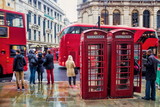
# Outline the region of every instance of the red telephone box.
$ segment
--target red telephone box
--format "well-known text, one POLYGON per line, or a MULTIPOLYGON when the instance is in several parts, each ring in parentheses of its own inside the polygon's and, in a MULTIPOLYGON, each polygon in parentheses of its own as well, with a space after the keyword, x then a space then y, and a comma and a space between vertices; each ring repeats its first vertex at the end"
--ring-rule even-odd
POLYGON ((106 98, 107 96, 107 87, 108 75, 107 70, 108 66, 107 61, 107 52, 106 48, 107 44, 107 37, 106 39, 107 34, 106 32, 98 29, 90 29, 92 30, 87 30, 82 33, 81 40, 81 49, 80 53, 81 65, 81 75, 80 79, 81 83, 81 94, 83 99, 89 99, 106 98))
POLYGON ((110 51, 111 52, 109 57, 111 57, 111 62, 110 60, 111 65, 110 76, 111 76, 110 81, 110 96, 111 98, 126 97, 133 97, 133 90, 134 86, 133 82, 134 76, 133 70, 134 66, 134 33, 128 30, 118 29, 117 30, 113 30, 109 32, 108 33, 107 37, 108 42, 108 46, 110 51))

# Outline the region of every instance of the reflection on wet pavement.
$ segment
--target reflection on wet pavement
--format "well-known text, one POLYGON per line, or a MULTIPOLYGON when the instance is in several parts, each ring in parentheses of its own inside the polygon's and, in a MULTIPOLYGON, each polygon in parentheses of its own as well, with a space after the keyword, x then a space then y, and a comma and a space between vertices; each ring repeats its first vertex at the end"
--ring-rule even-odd
MULTIPOLYGON (((0 107, 159 107, 160 105, 160 90, 157 90, 157 100, 155 101, 147 101, 140 99, 143 95, 144 97, 144 85, 143 86, 142 93, 135 93, 133 98, 115 99, 105 99, 89 100, 85 100, 81 99, 80 92, 80 88, 71 88, 68 86, 68 82, 66 81, 57 81, 59 82, 55 82, 54 85, 46 85, 46 82, 45 82, 41 84, 32 85, 28 85, 28 82, 25 86, 26 90, 24 91, 21 90, 17 92, 15 82, 12 82, 0 83, 0 107)), ((145 81, 143 79, 143 85, 144 83, 145 85, 145 81)), ((77 82, 78 86, 79 87, 79 82, 77 82)))

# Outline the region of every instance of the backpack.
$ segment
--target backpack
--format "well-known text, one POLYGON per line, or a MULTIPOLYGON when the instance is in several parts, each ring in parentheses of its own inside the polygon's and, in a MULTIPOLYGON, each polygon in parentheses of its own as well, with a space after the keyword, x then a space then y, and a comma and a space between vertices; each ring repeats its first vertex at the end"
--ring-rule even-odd
POLYGON ((30 61, 31 64, 35 66, 37 66, 37 62, 33 56, 30 61))

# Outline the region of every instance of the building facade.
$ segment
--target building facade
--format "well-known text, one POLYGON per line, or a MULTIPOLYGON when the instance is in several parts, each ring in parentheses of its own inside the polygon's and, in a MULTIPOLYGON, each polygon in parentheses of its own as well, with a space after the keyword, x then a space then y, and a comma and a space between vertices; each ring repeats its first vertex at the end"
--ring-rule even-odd
POLYGON ((58 34, 65 25, 64 18, 65 20, 65 15, 62 9, 58 6, 57 1, 58 0, 16 0, 16 11, 21 12, 26 14, 27 40, 27 48, 30 49, 34 49, 43 51, 49 48, 54 47, 58 47, 59 41, 59 39, 58 34))
POLYGON ((14 10, 15 8, 15 4, 14 0, 0 0, 0 8, 3 9, 10 10, 14 10))
POLYGON ((156 29, 158 32, 160 29, 160 0, 78 0, 78 21, 79 23, 83 23, 96 24, 98 21, 98 16, 102 17, 101 18, 101 24, 114 25, 124 25, 134 27, 140 26, 138 27, 147 27, 156 29))

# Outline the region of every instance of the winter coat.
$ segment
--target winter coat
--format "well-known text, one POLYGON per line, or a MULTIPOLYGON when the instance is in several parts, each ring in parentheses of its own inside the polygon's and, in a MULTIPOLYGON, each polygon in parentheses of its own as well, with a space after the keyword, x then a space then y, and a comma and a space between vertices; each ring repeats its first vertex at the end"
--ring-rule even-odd
POLYGON ((13 67, 13 71, 23 71, 24 69, 23 68, 26 64, 26 62, 24 58, 21 54, 17 54, 14 58, 13 67))
POLYGON ((67 77, 71 77, 76 76, 74 71, 75 65, 74 61, 66 61, 65 66, 66 64, 67 72, 67 77))
POLYGON ((37 72, 44 72, 44 68, 43 63, 44 65, 44 59, 42 57, 38 57, 38 63, 37 72))
POLYGON ((38 63, 38 59, 37 59, 35 54, 33 53, 29 53, 28 58, 29 62, 29 66, 32 67, 36 67, 38 63), (37 64, 35 65, 32 64, 31 61, 32 58, 34 58, 37 64))
POLYGON ((44 67, 47 69, 53 69, 54 68, 53 55, 51 54, 46 54, 45 58, 44 67))
POLYGON ((146 66, 146 71, 145 76, 146 80, 156 80, 156 78, 157 66, 160 61, 157 59, 156 59, 154 55, 150 55, 147 59, 147 62, 143 65, 146 66))

